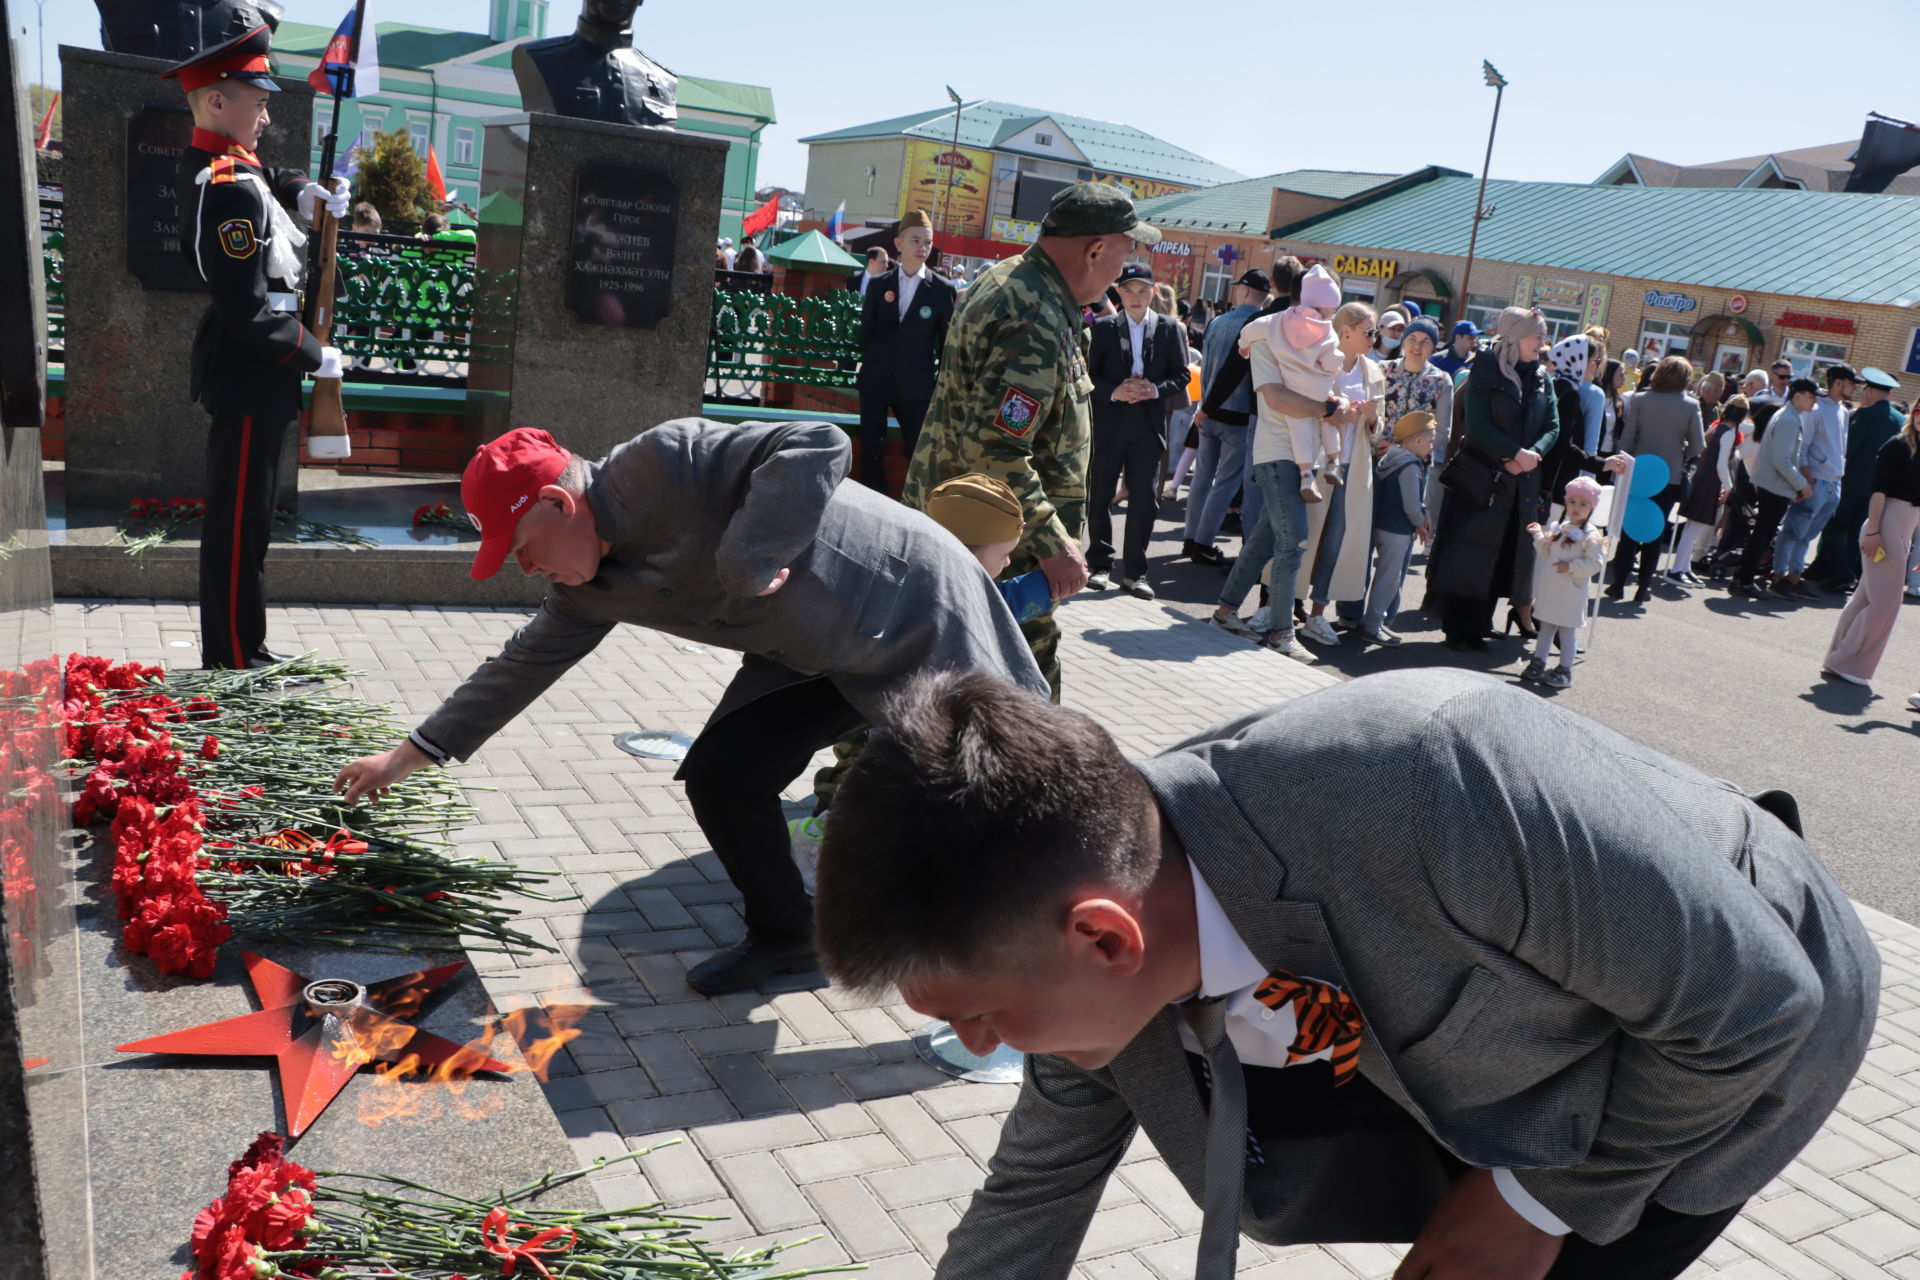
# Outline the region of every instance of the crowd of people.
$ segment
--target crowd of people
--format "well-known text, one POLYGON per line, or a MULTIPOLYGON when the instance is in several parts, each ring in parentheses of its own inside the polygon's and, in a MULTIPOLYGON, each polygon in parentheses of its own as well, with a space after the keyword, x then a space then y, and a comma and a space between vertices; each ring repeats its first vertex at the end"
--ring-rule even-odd
MULTIPOLYGON (((1180 556, 1227 572, 1213 623, 1292 657, 1352 639, 1395 647, 1405 578, 1417 544, 1429 548, 1420 609, 1436 618, 1449 649, 1485 650, 1496 623, 1536 644, 1518 675, 1557 688, 1572 683, 1576 632, 1592 612, 1590 585, 1609 601, 1652 602, 1656 586, 1699 587, 1720 580, 1736 598, 1802 603, 1832 592, 1849 597, 1820 670, 1855 685, 1870 682, 1906 596, 1920 599, 1920 536, 1914 528, 1920 431, 1892 399, 1899 382, 1881 370, 1828 365, 1817 384, 1784 360, 1740 376, 1698 371, 1683 355, 1610 357, 1610 334, 1597 326, 1553 340, 1539 311, 1507 307, 1489 333, 1463 319, 1447 334, 1413 302, 1383 309, 1343 298, 1332 273, 1286 257, 1234 280, 1221 311, 1175 303, 1144 267, 1088 310, 1096 357, 1149 306, 1176 318, 1152 333, 1180 344, 1186 380, 1156 368, 1154 402, 1165 432, 1163 501, 1186 493, 1180 556), (1621 528, 1632 469, 1651 457, 1664 467, 1665 484, 1637 496, 1658 509, 1660 536, 1639 542, 1621 528), (1236 518, 1245 540, 1232 560, 1215 543, 1236 518)), ((1135 475, 1144 473, 1140 402, 1095 372, 1092 521, 1113 497, 1154 496, 1135 475), (1105 479, 1124 471, 1129 483, 1117 496, 1105 479)), ((1113 585, 1152 598, 1132 537, 1113 585)), ((1097 532, 1088 556, 1095 588, 1107 586, 1111 550, 1097 532)), ((1155 503, 1133 501, 1129 524, 1150 523, 1155 503)))

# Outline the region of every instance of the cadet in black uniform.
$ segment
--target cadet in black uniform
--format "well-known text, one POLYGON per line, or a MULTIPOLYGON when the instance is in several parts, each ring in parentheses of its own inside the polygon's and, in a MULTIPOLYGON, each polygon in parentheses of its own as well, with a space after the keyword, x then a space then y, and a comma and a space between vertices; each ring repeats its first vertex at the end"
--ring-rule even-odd
POLYGON ((899 420, 904 455, 910 463, 934 390, 938 361, 956 305, 957 292, 953 284, 927 268, 926 261, 933 246, 932 222, 923 210, 909 210, 901 220, 895 241, 900 257, 896 266, 865 283, 862 318, 863 359, 857 378, 860 408, 861 481, 879 492, 889 492, 884 464, 888 412, 899 420))
POLYGON ((340 377, 339 350, 321 346, 299 320, 299 281, 306 236, 283 205, 294 204, 305 220, 321 202, 337 216, 346 212, 347 196, 329 192, 297 170, 263 168, 253 149, 268 124, 270 30, 263 25, 170 69, 164 77, 182 82, 196 125, 183 167, 182 209, 192 228, 181 245, 210 289, 211 303, 194 336, 191 364, 191 393, 212 415, 200 577, 203 663, 209 667, 244 668, 274 661, 265 646, 264 563, 276 508, 282 441, 300 413, 302 377, 340 377))

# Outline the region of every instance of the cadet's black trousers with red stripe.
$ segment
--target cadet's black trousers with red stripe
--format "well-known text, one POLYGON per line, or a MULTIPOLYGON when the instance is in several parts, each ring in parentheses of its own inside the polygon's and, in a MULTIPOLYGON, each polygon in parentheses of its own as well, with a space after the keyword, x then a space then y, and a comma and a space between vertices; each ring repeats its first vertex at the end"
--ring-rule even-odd
POLYGON ((265 415, 214 413, 209 436, 207 464, 208 485, 201 551, 200 590, 203 664, 210 667, 243 668, 264 652, 266 634, 264 568, 277 503, 282 449, 289 424, 297 419, 296 411, 265 415))

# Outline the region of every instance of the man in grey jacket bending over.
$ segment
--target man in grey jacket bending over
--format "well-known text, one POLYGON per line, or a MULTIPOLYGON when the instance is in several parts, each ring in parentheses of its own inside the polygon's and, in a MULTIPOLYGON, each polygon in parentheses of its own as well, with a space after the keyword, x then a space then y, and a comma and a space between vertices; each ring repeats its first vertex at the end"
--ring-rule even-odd
POLYGON ((743 663, 679 769, 694 816, 744 900, 747 938, 692 969, 689 984, 707 994, 744 989, 771 975, 812 969, 811 907, 791 855, 779 796, 817 750, 880 718, 885 698, 913 674, 946 669, 983 670, 1045 696, 1048 688, 1002 598, 973 555, 927 517, 847 480, 852 450, 844 432, 827 423, 729 425, 687 418, 661 424, 592 463, 576 458, 541 430, 516 429, 480 448, 463 475, 462 500, 483 535, 471 576, 487 579, 512 555, 525 574, 542 574, 551 585, 537 614, 394 750, 349 764, 335 783, 353 804, 426 765, 468 758, 624 621, 744 654, 743 663))
POLYGON ((1794 801, 1778 791, 1754 796, 1481 674, 1433 669, 1369 676, 1222 724, 1151 759, 1129 763, 1094 721, 975 672, 918 680, 842 782, 820 856, 816 932, 828 973, 856 988, 896 984, 916 1011, 948 1021, 970 1052, 1025 1050, 1026 1077, 981 1190, 948 1240, 940 1280, 1066 1280, 1109 1177, 1140 1128, 1203 1210, 1197 1280, 1230 1280, 1240 1231, 1266 1243, 1412 1241, 1399 1280, 1671 1280, 1816 1133, 1861 1063, 1876 1015, 1879 956, 1851 905, 1798 832, 1794 801))

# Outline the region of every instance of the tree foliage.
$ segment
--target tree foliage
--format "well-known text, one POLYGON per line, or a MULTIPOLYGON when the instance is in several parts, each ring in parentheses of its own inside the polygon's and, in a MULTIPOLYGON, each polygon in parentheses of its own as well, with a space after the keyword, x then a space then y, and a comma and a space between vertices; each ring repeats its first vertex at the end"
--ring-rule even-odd
POLYGON ((424 168, 408 133, 400 131, 382 131, 374 136, 370 154, 363 153, 359 160, 358 198, 371 202, 385 220, 416 222, 438 210, 426 186, 424 168))

